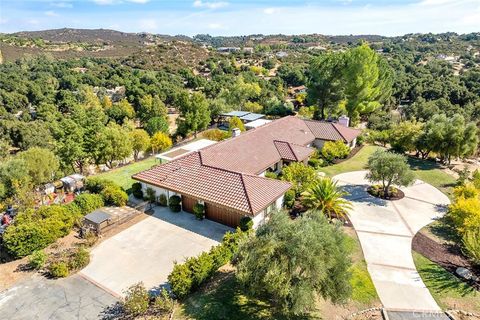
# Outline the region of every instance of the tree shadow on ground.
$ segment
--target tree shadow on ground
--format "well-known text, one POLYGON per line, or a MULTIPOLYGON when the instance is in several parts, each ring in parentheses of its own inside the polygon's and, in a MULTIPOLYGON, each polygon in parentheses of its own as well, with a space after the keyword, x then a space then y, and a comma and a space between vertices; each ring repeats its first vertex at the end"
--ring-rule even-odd
POLYGON ((341 187, 343 191, 347 192, 349 194, 343 197, 347 200, 352 201, 358 203, 367 203, 372 204, 378 206, 387 206, 387 201, 383 199, 372 196, 367 192, 368 185, 346 185, 341 187))
MULTIPOLYGON (((450 242, 459 243, 461 239, 458 233, 448 217, 444 216, 444 217, 438 219, 437 222, 431 224, 429 227, 430 232, 439 238, 446 241, 450 242)), ((439 210, 446 210, 444 207, 439 210)))
POLYGON ((432 290, 439 292, 448 292, 453 291, 457 293, 463 297, 476 292, 475 288, 463 282, 455 276, 451 274, 446 270, 436 265, 432 264, 428 264, 423 266, 418 270, 422 275, 424 281, 428 282, 428 287, 432 290))
POLYGON ((301 320, 314 319, 311 317, 287 317, 274 313, 272 306, 264 300, 248 297, 243 291, 240 284, 237 281, 233 272, 222 275, 222 279, 216 282, 213 289, 207 289, 201 290, 190 297, 184 302, 184 313, 190 318, 199 320, 222 319, 239 320, 288 319, 301 320))

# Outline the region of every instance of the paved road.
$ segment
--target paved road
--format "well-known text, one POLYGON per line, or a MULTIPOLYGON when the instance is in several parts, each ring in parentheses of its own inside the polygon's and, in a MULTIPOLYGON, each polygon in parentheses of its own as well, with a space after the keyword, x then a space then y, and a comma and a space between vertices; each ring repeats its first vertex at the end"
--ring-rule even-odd
POLYGON ((61 320, 80 319, 85 320, 102 318, 104 312, 118 301, 116 298, 78 275, 74 275, 65 279, 53 280, 47 279, 39 275, 36 275, 17 284, 13 287, 1 293, 0 294, 0 319, 19 320, 31 320, 35 319, 42 320, 61 320))
POLYGON ((333 178, 350 194, 347 198, 353 202, 353 209, 349 215, 358 235, 369 271, 380 298, 385 308, 392 310, 423 311, 440 311, 439 307, 424 284, 415 267, 411 253, 411 247, 413 236, 423 227, 444 214, 446 205, 450 203, 448 198, 437 189, 430 185, 418 180, 410 187, 402 188, 405 194, 405 198, 394 201, 387 201, 372 197, 365 191, 369 184, 365 177, 367 171, 356 171, 338 175, 333 178))
POLYGON ((79 273, 114 295, 121 296, 124 290, 136 283, 142 281, 148 289, 165 284, 168 275, 173 268, 173 261, 183 262, 185 258, 195 256, 217 244, 226 232, 234 229, 209 220, 198 221, 193 214, 182 212, 173 214, 168 208, 156 207, 153 215, 145 219, 101 243, 92 250, 90 264, 79 273))

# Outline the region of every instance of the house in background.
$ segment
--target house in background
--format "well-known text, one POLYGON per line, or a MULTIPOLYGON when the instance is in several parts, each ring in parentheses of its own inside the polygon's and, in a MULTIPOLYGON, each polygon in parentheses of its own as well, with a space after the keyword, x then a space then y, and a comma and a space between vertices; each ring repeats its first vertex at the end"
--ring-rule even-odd
POLYGON ((240 135, 189 153, 174 160, 134 175, 132 178, 141 182, 144 191, 148 188, 155 190, 157 196, 164 194, 168 199, 173 195, 180 195, 183 211, 192 212, 195 203, 201 203, 205 205, 206 218, 234 227, 238 226, 241 218, 247 216, 253 218, 255 228, 264 222, 270 211, 282 207, 284 194, 291 187, 290 183, 265 177, 265 173, 269 171, 279 172, 286 165, 292 162, 300 162, 307 163, 309 158, 314 152, 317 145, 321 147, 325 141, 341 140, 353 146, 360 131, 346 127, 340 124, 306 120, 291 115, 271 122, 245 132, 240 135))

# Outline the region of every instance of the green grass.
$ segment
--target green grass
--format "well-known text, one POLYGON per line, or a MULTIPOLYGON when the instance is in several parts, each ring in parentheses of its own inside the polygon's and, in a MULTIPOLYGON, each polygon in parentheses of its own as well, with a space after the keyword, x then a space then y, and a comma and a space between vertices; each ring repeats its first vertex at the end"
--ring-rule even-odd
POLYGON ((334 176, 341 173, 352 171, 364 170, 368 160, 369 156, 379 149, 384 149, 381 147, 377 146, 365 145, 356 155, 349 159, 340 163, 329 166, 324 167, 319 169, 319 171, 324 172, 328 176, 334 176))
POLYGON ((352 289, 352 294, 351 299, 356 302, 366 305, 372 305, 379 300, 375 287, 368 271, 367 267, 359 241, 355 234, 349 232, 347 235, 347 245, 351 253, 352 261, 352 266, 350 270, 352 275, 350 282, 352 289))
POLYGON ((444 309, 451 309, 455 308, 462 309, 473 312, 480 312, 480 293, 470 286, 460 280, 440 266, 421 255, 413 251, 414 262, 423 281, 430 291, 432 295, 439 305, 444 309))
MULTIPOLYGON (((455 184, 455 179, 450 175, 442 171, 437 163, 416 158, 409 157, 408 162, 410 166, 415 173, 417 178, 426 182, 437 188, 451 198, 453 187, 455 184)), ((369 156, 379 149, 383 149, 383 147, 367 145, 362 148, 356 155, 346 161, 319 169, 319 171, 323 172, 328 176, 335 176, 335 175, 351 171, 364 170, 369 156)))
POLYGON ((126 190, 130 190, 132 183, 136 182, 131 178, 132 175, 142 171, 150 168, 157 163, 154 157, 151 157, 146 159, 111 170, 107 172, 101 173, 94 176, 98 177, 103 178, 114 182, 119 185, 126 190))
POLYGON ((448 174, 442 171, 437 163, 430 161, 422 160, 417 158, 409 157, 408 162, 410 166, 415 172, 417 178, 423 181, 432 185, 437 188, 451 198, 452 194, 453 188, 456 182, 455 178, 448 174))

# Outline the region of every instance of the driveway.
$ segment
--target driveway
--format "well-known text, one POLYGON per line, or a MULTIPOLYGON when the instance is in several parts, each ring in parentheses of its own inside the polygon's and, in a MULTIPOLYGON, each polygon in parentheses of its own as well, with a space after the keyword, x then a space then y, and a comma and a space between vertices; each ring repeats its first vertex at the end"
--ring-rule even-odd
POLYGON ((175 213, 164 207, 156 207, 153 215, 110 238, 102 242, 91 251, 91 263, 79 272, 82 276, 116 296, 121 296, 124 290, 136 283, 142 281, 147 288, 154 288, 165 284, 168 275, 173 268, 173 261, 183 262, 185 258, 195 256, 219 243, 227 231, 232 231, 233 229, 209 220, 197 221, 193 215, 185 212, 175 213))
POLYGON ((393 201, 387 201, 370 196, 365 190, 370 183, 365 178, 367 171, 356 171, 338 175, 333 178, 351 195, 345 197, 353 203, 353 209, 349 214, 350 219, 354 226, 360 241, 370 274, 384 307, 391 310, 424 311, 440 311, 439 307, 424 284, 417 271, 411 253, 412 237, 423 227, 443 215, 446 207, 450 202, 447 196, 434 187, 417 179, 412 186, 400 189, 405 193, 404 199, 393 201))
POLYGON ((117 302, 116 298, 78 275, 74 275, 65 279, 51 280, 45 278, 39 275, 36 275, 31 278, 22 281, 4 292, 0 293, 0 318, 12 320, 29 320, 36 319, 40 320, 49 319, 55 320, 74 319, 91 320, 101 318, 104 311, 117 302))

